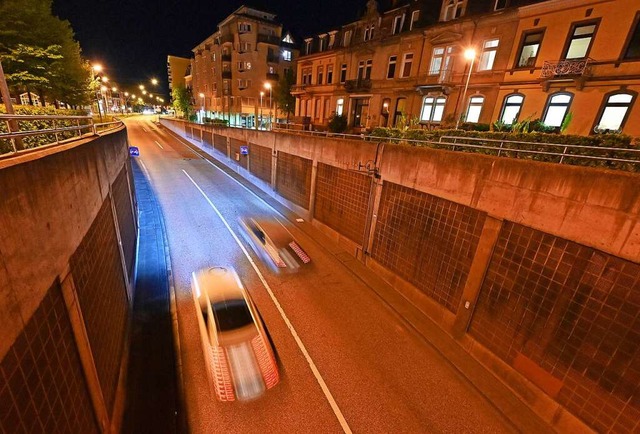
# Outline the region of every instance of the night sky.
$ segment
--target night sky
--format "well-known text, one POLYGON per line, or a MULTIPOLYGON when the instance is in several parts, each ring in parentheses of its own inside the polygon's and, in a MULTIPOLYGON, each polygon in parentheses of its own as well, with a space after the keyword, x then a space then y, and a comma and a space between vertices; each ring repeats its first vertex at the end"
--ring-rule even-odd
POLYGON ((296 42, 300 43, 302 37, 328 30, 356 19, 360 12, 365 8, 366 0, 262 0, 218 2, 211 0, 53 0, 53 14, 69 21, 82 48, 84 57, 105 67, 106 74, 117 83, 126 88, 132 88, 141 83, 147 84, 154 77, 161 81, 163 95, 168 96, 166 61, 167 54, 190 57, 190 50, 214 32, 219 22, 243 4, 276 14, 279 21, 298 38, 296 42))

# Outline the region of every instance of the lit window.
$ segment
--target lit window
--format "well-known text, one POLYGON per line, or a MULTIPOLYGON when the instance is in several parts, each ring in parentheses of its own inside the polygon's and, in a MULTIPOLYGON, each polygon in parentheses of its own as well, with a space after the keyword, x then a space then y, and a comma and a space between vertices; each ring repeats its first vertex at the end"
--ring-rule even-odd
POLYGON ((291 61, 292 59, 292 52, 289 50, 283 50, 282 53, 283 60, 287 61, 291 61))
POLYGON ((388 67, 386 79, 393 79, 395 75, 396 64, 397 60, 397 56, 394 55, 389 57, 388 67))
POLYGON ((416 10, 412 12, 410 25, 409 30, 412 30, 415 26, 416 25, 419 18, 419 10, 416 10))
POLYGON ((595 128, 597 132, 612 131, 617 131, 622 128, 626 120, 634 98, 634 94, 622 93, 617 93, 607 97, 599 119, 595 128))
POLYGON ((483 50, 480 56, 478 67, 478 71, 492 70, 495 59, 497 50, 499 43, 499 39, 492 39, 484 42, 483 46, 483 50))
POLYGON ((623 54, 623 58, 627 60, 640 58, 640 12, 638 12, 635 19, 634 23, 631 28, 631 32, 628 38, 628 42, 625 50, 623 54))
POLYGON ((574 26, 571 34, 570 39, 565 57, 565 59, 581 59, 587 57, 594 35, 596 28, 596 24, 592 23, 590 24, 578 25, 574 26))
POLYGON ((423 102, 420 120, 424 122, 440 122, 442 118, 446 101, 446 97, 424 97, 423 102))
POLYGON ((459 18, 464 14, 464 7, 467 0, 446 0, 444 3, 443 15, 442 16, 442 21, 448 21, 459 18))
POLYGON ((519 94, 514 94, 506 97, 502 110, 502 114, 500 120, 505 124, 510 125, 514 123, 517 119, 520 113, 521 108, 524 100, 524 96, 519 94))
POLYGON ((484 101, 484 96, 472 96, 469 101, 469 104, 465 118, 465 121, 471 123, 478 123, 479 119, 482 109, 484 101))
POLYGON ((282 42, 292 44, 294 43, 292 39, 290 34, 288 32, 285 37, 282 40, 282 42))
POLYGON ((434 75, 439 74, 442 67, 442 63, 444 55, 445 47, 434 47, 429 72, 430 75, 434 75))
POLYGON ((550 96, 546 109, 543 123, 548 126, 556 127, 560 127, 565 118, 572 100, 573 95, 569 93, 557 93, 550 96))
POLYGON ((343 114, 344 104, 344 100, 343 98, 339 98, 337 101, 336 110, 336 115, 340 116, 343 114))
POLYGON ((535 66, 536 61, 539 50, 543 36, 543 32, 537 32, 525 34, 520 50, 520 52, 517 63, 517 67, 531 67, 535 66))
POLYGON ((401 77, 404 78, 409 77, 411 73, 412 64, 413 58, 413 53, 405 53, 404 55, 402 69, 401 77))

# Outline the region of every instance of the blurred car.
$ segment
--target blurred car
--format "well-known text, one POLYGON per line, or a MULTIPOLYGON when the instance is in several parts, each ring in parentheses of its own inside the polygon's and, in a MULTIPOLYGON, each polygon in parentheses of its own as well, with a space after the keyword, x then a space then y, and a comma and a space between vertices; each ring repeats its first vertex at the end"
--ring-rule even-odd
POLYGON ((288 271, 297 271, 302 265, 310 263, 311 259, 281 222, 274 218, 254 218, 248 217, 240 220, 240 224, 244 230, 245 238, 252 246, 255 252, 268 264, 277 269, 284 269, 288 271))
POLYGON ((275 357, 263 324, 255 306, 236 273, 232 268, 222 267, 209 267, 192 273, 192 288, 202 313, 206 328, 209 355, 216 396, 221 401, 248 400, 256 398, 279 382, 279 372, 275 357))

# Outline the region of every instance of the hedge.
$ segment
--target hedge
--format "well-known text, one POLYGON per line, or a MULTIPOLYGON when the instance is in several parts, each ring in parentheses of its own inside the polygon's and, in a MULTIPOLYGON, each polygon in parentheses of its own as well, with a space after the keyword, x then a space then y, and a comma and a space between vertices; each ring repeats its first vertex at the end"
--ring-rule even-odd
POLYGON ((634 139, 630 136, 622 134, 606 134, 587 136, 556 134, 536 132, 530 133, 524 133, 469 131, 449 129, 445 130, 432 130, 414 129, 402 130, 390 128, 375 128, 370 135, 369 139, 384 138, 399 139, 391 141, 417 146, 451 150, 452 146, 444 143, 438 143, 441 137, 448 136, 459 138, 465 138, 490 139, 485 141, 475 141, 467 143, 481 146, 502 147, 499 151, 494 149, 466 148, 453 148, 457 151, 495 155, 499 152, 501 156, 515 158, 558 163, 562 157, 562 163, 583 166, 599 167, 636 172, 640 172, 640 152, 625 152, 624 149, 640 149, 640 138, 634 139), (523 150, 562 154, 566 150, 564 145, 579 146, 587 146, 593 148, 619 148, 615 150, 601 149, 567 149, 573 155, 582 155, 596 157, 636 160, 637 163, 616 162, 612 161, 530 153, 524 153, 523 150), (510 141, 499 143, 488 141, 490 140, 510 141), (409 140, 421 140, 426 142, 413 142, 409 140), (508 142, 527 142, 532 144, 514 143, 508 142), (541 144, 551 144, 559 146, 545 146, 541 144))

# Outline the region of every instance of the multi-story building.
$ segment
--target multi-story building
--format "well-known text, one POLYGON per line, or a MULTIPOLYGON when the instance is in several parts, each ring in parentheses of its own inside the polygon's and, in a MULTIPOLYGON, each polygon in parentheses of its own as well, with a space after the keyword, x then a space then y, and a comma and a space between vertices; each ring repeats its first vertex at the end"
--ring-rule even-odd
POLYGON ((298 53, 290 33, 283 34, 282 24, 275 21, 275 15, 243 6, 230 15, 218 25, 217 31, 193 49, 194 56, 191 67, 191 83, 195 106, 203 116, 228 119, 231 125, 239 125, 251 128, 262 126, 279 117, 273 94, 273 89, 281 76, 288 70, 295 71, 295 63, 298 53))
POLYGON ((169 55, 167 58, 167 65, 168 81, 170 92, 172 91, 174 86, 181 87, 179 86, 186 87, 185 77, 190 66, 190 59, 176 56, 169 55))
POLYGON ((298 64, 297 83, 292 92, 296 97, 296 115, 309 117, 316 128, 324 128, 332 113, 346 115, 351 128, 358 130, 382 126, 396 126, 402 115, 417 117, 424 127, 454 126, 457 121, 489 124, 499 119, 509 125, 516 120, 540 118, 548 126, 559 127, 564 123, 569 133, 586 134, 596 131, 622 131, 635 136, 640 135, 640 125, 627 120, 640 117, 640 110, 634 104, 640 83, 640 53, 639 4, 633 0, 441 0, 393 1, 390 9, 379 12, 376 0, 370 0, 362 18, 335 30, 306 39, 298 64))

